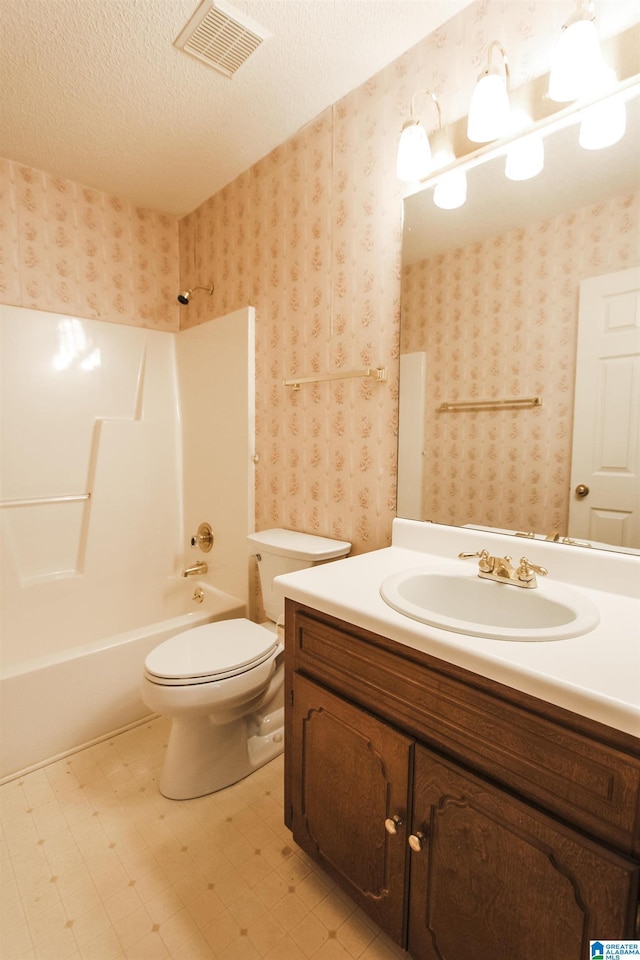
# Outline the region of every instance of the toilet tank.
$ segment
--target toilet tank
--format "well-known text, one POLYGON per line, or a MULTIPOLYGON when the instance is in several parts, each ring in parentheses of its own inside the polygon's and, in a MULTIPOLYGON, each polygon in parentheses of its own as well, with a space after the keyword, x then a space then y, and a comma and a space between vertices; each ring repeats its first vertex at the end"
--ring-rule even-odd
POLYGON ((264 609, 268 618, 275 623, 282 618, 284 611, 284 603, 282 595, 274 589, 273 584, 275 577, 346 556, 350 551, 352 543, 279 528, 274 528, 247 535, 251 554, 257 558, 264 609))

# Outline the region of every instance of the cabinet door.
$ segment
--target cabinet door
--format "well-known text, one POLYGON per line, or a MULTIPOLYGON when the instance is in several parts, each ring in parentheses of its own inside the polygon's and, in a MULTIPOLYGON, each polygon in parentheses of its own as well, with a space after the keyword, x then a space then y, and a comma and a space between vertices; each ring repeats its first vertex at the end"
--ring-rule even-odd
POLYGON ((408 849, 406 841, 408 781, 412 742, 365 712, 300 676, 296 676, 290 729, 291 783, 293 834, 297 843, 330 874, 371 917, 397 942, 402 942, 405 932, 405 887, 408 849), (400 819, 394 834, 386 831, 385 820, 400 819))
POLYGON ((584 960, 588 955, 589 939, 621 939, 633 937, 633 918, 638 885, 638 866, 598 845, 555 820, 418 746, 415 761, 413 834, 425 837, 422 849, 411 854, 410 882, 409 949, 415 960, 473 960, 485 956, 497 960, 584 960))

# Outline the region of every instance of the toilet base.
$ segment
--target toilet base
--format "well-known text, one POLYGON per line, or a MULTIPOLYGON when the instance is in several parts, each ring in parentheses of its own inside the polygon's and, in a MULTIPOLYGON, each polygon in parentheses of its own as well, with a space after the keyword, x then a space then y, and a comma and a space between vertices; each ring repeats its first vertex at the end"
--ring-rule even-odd
POLYGON ((213 724, 208 716, 185 719, 176 717, 172 720, 167 751, 159 783, 160 792, 167 798, 177 800, 192 799, 218 791, 244 778, 283 752, 284 746, 284 709, 280 707, 269 714, 242 718, 225 725, 213 724))

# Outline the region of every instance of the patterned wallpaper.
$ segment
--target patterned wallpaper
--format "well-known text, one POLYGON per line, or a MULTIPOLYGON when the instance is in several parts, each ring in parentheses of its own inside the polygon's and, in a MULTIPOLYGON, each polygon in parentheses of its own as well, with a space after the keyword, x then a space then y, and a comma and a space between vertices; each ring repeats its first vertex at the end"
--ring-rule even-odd
POLYGON ((179 313, 176 296, 179 285, 178 260, 178 221, 174 217, 136 207, 115 197, 13 162, 0 159, 0 299, 4 303, 92 319, 99 319, 175 332, 179 326, 179 313))
POLYGON ((496 527, 567 534, 579 282, 583 279, 640 264, 640 194, 620 197, 411 264, 403 269, 402 352, 424 351, 428 352, 424 451, 423 518, 457 524, 473 522, 496 527), (519 410, 436 413, 436 408, 444 401, 541 395, 542 407, 519 410))
MULTIPOLYGON (((492 39, 499 38, 508 52, 514 87, 549 70, 549 41, 576 7, 573 2, 491 2, 480 0, 340 102, 180 222, 181 279, 185 286, 215 280, 214 309, 222 314, 249 301, 257 308, 257 452, 256 527, 281 525, 353 541, 355 552, 387 546, 395 511, 402 190, 394 175, 398 136, 414 91, 427 86, 438 95, 446 124, 466 114, 472 90, 492 39), (368 365, 389 367, 387 384, 354 379, 303 387, 297 394, 282 386, 282 379, 300 375, 356 370, 368 365)), ((597 5, 601 34, 616 33, 637 19, 637 11, 625 1, 597 5)), ((209 306, 202 298, 184 310, 181 324, 201 323, 209 306)))
MULTIPOLYGON (((278 525, 353 541, 362 549, 374 548, 388 541, 395 504, 396 408, 400 246, 399 225, 389 233, 390 220, 397 219, 401 203, 394 175, 395 144, 379 134, 367 107, 379 101, 375 85, 325 114, 181 223, 182 276, 213 277, 216 286, 214 310, 222 314, 247 301, 256 306, 257 451, 256 528, 278 525), (356 370, 381 365, 390 367, 387 384, 357 379, 303 386, 298 393, 282 385, 283 378, 356 370), (387 163, 371 161, 377 147, 387 163)), ((201 322, 208 306, 202 297, 184 310, 183 323, 201 322)))
MULTIPOLYGON (((388 545, 395 508, 402 187, 394 177, 397 140, 414 91, 427 87, 439 96, 445 125, 464 115, 490 41, 499 39, 508 53, 514 87, 548 70, 551 41, 575 7, 573 0, 479 0, 332 107, 179 223, 179 284, 175 220, 143 210, 86 188, 7 162, 0 169, 0 299, 6 302, 170 330, 195 324, 249 304, 256 307, 257 367, 257 447, 256 528, 280 525, 351 540, 356 552, 388 545), (346 380, 304 387, 296 393, 282 386, 283 377, 358 369, 368 366, 388 366, 388 381, 346 380), (175 288, 207 283, 215 282, 214 297, 197 296, 187 308, 175 306, 175 288)), ((613 35, 638 19, 635 0, 595 0, 601 37, 613 35)))

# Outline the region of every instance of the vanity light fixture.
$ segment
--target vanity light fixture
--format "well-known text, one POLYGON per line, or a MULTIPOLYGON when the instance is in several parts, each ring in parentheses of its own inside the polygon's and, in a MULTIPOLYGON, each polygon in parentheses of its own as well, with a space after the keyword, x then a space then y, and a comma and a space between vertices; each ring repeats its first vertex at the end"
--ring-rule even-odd
MULTIPOLYGON (((526 179, 535 175, 537 166, 543 165, 544 157, 536 140, 543 141, 546 136, 582 120, 592 109, 598 111, 602 110, 605 116, 620 116, 620 107, 624 113, 627 99, 640 96, 640 75, 636 75, 614 85, 611 90, 586 102, 575 102, 540 120, 524 126, 521 132, 513 131, 500 141, 484 144, 465 157, 456 160, 452 153, 438 153, 434 159, 433 169, 420 185, 420 189, 434 188, 434 203, 446 210, 460 205, 447 200, 446 184, 450 184, 449 174, 458 174, 465 178, 468 171, 492 159, 503 157, 514 149, 516 158, 518 145, 525 139, 529 141, 526 148, 526 160, 521 158, 519 163, 514 161, 512 153, 507 174, 512 179, 526 179), (437 201, 435 193, 440 186, 437 201)), ((583 128, 582 136, 587 139, 591 122, 583 128)), ((583 146, 596 150, 596 144, 590 147, 586 141, 583 146)), ((593 122, 597 126, 597 113, 596 118, 593 122)), ((602 141, 597 146, 605 146, 602 141)))
POLYGON ((489 47, 487 67, 479 77, 473 92, 468 114, 467 137, 472 142, 485 143, 504 137, 509 133, 510 119, 510 108, 508 90, 510 77, 506 54, 499 41, 492 41, 489 47), (492 53, 498 51, 502 59, 501 66, 492 64, 492 53))
POLYGON ((397 162, 397 179, 410 182, 422 179, 429 173, 432 163, 432 155, 427 132, 415 115, 415 104, 416 98, 421 92, 431 98, 437 109, 438 121, 438 129, 442 129, 442 124, 440 107, 436 96, 428 90, 418 90, 413 96, 411 102, 411 117, 403 126, 398 147, 397 162))
POLYGON ((595 23, 593 0, 578 0, 576 11, 563 26, 559 41, 552 57, 548 93, 550 99, 560 103, 581 99, 589 95, 592 89, 594 75, 598 75, 602 67, 602 62, 599 37, 595 23))

